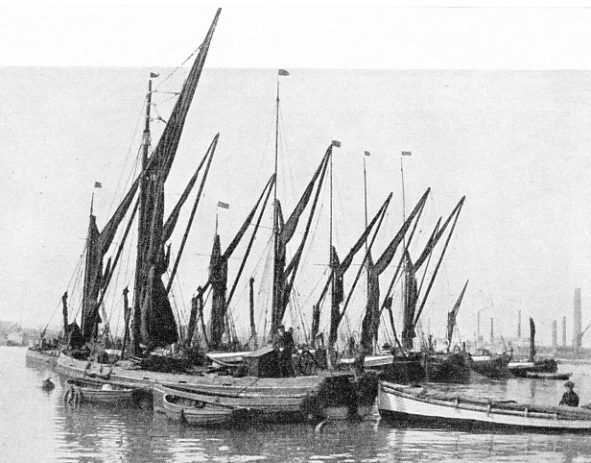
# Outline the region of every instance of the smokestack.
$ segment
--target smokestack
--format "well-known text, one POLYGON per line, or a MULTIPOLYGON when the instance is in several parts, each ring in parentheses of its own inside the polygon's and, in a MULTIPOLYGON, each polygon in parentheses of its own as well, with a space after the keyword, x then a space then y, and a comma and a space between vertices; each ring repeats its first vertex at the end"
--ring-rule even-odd
POLYGON ((494 320, 492 317, 490 320, 490 341, 492 345, 494 342, 494 320))
POLYGON ((552 323, 552 348, 555 350, 557 347, 557 322, 555 319, 552 323))
POLYGON ((574 302, 573 327, 573 347, 576 351, 580 348, 580 344, 581 322, 581 291, 580 287, 575 289, 574 302))
POLYGON ((517 337, 519 339, 521 339, 521 310, 519 310, 518 315, 518 320, 517 337))
POLYGON ((563 317, 562 322, 562 346, 566 348, 567 338, 566 319, 566 317, 563 317))

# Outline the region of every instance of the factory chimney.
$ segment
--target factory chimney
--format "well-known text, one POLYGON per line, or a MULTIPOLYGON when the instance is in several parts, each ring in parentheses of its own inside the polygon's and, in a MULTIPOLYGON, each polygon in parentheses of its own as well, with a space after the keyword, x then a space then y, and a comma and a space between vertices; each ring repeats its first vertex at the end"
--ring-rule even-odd
POLYGON ((573 347, 577 352, 580 347, 581 339, 580 335, 581 331, 581 289, 576 287, 574 297, 574 303, 573 326, 573 347))

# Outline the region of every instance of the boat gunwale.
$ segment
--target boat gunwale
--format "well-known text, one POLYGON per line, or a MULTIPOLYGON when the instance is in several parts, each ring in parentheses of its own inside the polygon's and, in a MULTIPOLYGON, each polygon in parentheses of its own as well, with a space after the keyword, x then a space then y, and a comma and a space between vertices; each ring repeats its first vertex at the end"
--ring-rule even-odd
MULTIPOLYGON (((525 408, 522 410, 514 410, 507 408, 499 408, 499 406, 508 405, 493 401, 478 400, 464 396, 450 397, 448 400, 429 397, 421 397, 402 390, 405 389, 426 389, 421 386, 406 386, 400 385, 393 387, 380 381, 380 391, 392 394, 410 400, 452 408, 479 412, 496 415, 518 416, 526 418, 542 419, 555 421, 570 422, 588 422, 591 428, 591 411, 583 409, 579 410, 561 410, 557 408, 556 413, 535 411, 535 405, 528 409, 528 404, 517 404, 525 408), (565 416, 565 413, 571 413, 575 416, 565 416)), ((432 388, 432 391, 440 392, 432 388)))

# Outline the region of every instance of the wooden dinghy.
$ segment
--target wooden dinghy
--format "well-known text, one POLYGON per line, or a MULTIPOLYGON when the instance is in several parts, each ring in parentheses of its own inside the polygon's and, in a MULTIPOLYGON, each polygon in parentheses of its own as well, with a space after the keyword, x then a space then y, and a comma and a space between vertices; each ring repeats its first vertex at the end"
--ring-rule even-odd
POLYGON ((416 385, 404 386, 381 381, 378 393, 378 408, 381 416, 403 426, 414 425, 432 427, 454 427, 470 431, 477 430, 489 431, 498 429, 526 431, 555 432, 591 432, 591 411, 580 407, 558 407, 521 404, 511 401, 495 401, 442 392, 416 385))
POLYGON ((203 396, 179 389, 166 387, 158 384, 155 388, 155 393, 162 395, 162 404, 165 412, 168 418, 174 421, 182 422, 196 426, 216 426, 231 423, 234 417, 238 415, 239 409, 218 404, 214 399, 204 398, 203 396))
POLYGON ((558 368, 557 362, 553 359, 544 359, 531 362, 510 362, 508 365, 509 370, 514 376, 519 377, 526 377, 530 373, 556 373, 558 368))
POLYGON ((553 373, 531 372, 527 372, 526 375, 527 378, 537 379, 552 380, 567 380, 571 378, 572 373, 553 373))
POLYGON ((189 384, 181 386, 174 386, 158 384, 153 387, 154 399, 154 405, 159 404, 161 409, 157 411, 163 411, 168 415, 171 408, 165 402, 166 395, 175 395, 206 404, 215 404, 227 411, 239 410, 266 420, 271 420, 275 418, 279 420, 287 420, 291 417, 302 414, 302 404, 308 394, 304 391, 298 394, 286 394, 287 390, 281 390, 278 380, 276 390, 266 391, 254 388, 250 389, 246 387, 241 389, 229 388, 211 388, 206 385, 189 384))
POLYGON ((103 381, 72 379, 66 380, 66 390, 64 394, 64 400, 68 403, 83 403, 114 404, 135 403, 140 396, 142 391, 135 388, 122 386, 103 381))

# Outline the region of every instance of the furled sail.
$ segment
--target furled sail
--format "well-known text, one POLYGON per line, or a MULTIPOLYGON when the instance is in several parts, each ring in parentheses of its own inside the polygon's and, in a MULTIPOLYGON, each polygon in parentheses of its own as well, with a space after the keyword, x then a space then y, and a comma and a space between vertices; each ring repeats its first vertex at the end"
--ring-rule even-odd
POLYGON ((467 280, 452 310, 448 312, 447 325, 447 331, 448 349, 451 344, 454 328, 456 325, 457 316, 468 284, 467 280))
POLYGON ((224 323, 226 311, 227 270, 228 272, 227 259, 221 253, 220 237, 216 233, 212 251, 209 270, 209 282, 212 287, 211 335, 210 348, 215 349, 219 348, 224 330, 224 323))
POLYGON ((141 336, 149 352, 157 347, 169 345, 177 341, 178 337, 177 327, 171 305, 167 295, 165 286, 162 280, 162 275, 167 271, 169 260, 169 252, 165 252, 164 245, 162 241, 164 204, 164 182, 161 178, 156 185, 156 200, 153 206, 149 245, 146 257, 146 267, 147 271, 146 282, 141 295, 141 336))
MULTIPOLYGON (((282 224, 282 218, 280 204, 278 201, 275 205, 276 211, 274 262, 273 295, 271 327, 271 332, 273 335, 280 324, 286 310, 293 281, 292 271, 296 268, 300 258, 304 240, 292 260, 292 265, 286 270, 286 246, 293 237, 300 218, 313 194, 314 188, 319 177, 323 177, 327 167, 329 158, 332 153, 332 144, 327 150, 322 160, 293 211, 285 224, 282 224), (286 280, 292 275, 291 283, 286 280)), ((313 211, 310 215, 312 218, 313 211)), ((320 191, 318 187, 317 193, 320 191)))
POLYGON ((91 214, 87 238, 82 308, 82 314, 81 327, 82 335, 85 341, 89 341, 94 336, 99 317, 97 302, 103 276, 103 256, 100 251, 98 240, 100 234, 96 222, 95 216, 91 214))
POLYGON ((109 264, 103 269, 103 259, 109 250, 119 226, 127 213, 137 190, 139 179, 136 180, 104 228, 99 232, 95 217, 91 211, 86 247, 85 272, 83 290, 81 324, 81 332, 85 342, 91 341, 96 332, 97 326, 100 321, 98 302, 100 293, 105 290, 105 286, 109 279, 109 274, 112 270, 109 264))
POLYGON ((272 175, 260 195, 258 199, 230 244, 222 255, 221 251, 220 236, 216 234, 214 241, 210 262, 208 282, 203 289, 204 291, 210 284, 212 288, 211 334, 208 346, 212 349, 216 349, 220 347, 223 335, 226 325, 226 317, 227 309, 238 279, 241 275, 246 260, 250 252, 250 249, 268 201, 270 193, 274 184, 275 176, 272 175), (241 241, 250 226, 261 203, 263 203, 259 215, 259 219, 256 224, 247 250, 237 275, 234 286, 229 297, 226 297, 227 287, 228 261, 241 241))
POLYGON ((413 340, 416 335, 415 332, 414 320, 417 302, 418 302, 418 289, 415 271, 415 267, 407 251, 405 254, 405 280, 403 302, 403 328, 401 336, 402 346, 406 349, 412 349, 413 345, 413 340))
POLYGON ((169 345, 177 341, 178 335, 176 323, 165 285, 162 281, 162 276, 167 270, 169 257, 164 251, 166 239, 171 235, 174 224, 166 228, 163 220, 164 206, 164 185, 170 172, 179 144, 186 118, 199 81, 211 41, 221 10, 218 10, 185 82, 166 126, 148 162, 149 166, 143 176, 141 183, 141 192, 142 204, 140 209, 138 251, 136 267, 133 332, 134 336, 134 354, 140 354, 139 344, 141 340, 149 351, 156 347, 169 345))
POLYGON ((365 317, 368 317, 369 321, 362 326, 361 343, 369 349, 377 338, 379 326, 380 314, 379 293, 379 277, 386 269, 391 262, 399 246, 415 218, 422 211, 431 189, 427 189, 406 220, 374 265, 368 266, 369 291, 365 317))
POLYGON ((368 291, 366 308, 362 324, 360 343, 363 352, 367 353, 371 352, 374 338, 373 335, 375 327, 379 324, 379 318, 380 314, 379 307, 380 292, 379 283, 379 274, 376 270, 370 251, 367 260, 368 284, 368 291))
MULTIPOLYGON (((350 266, 355 256, 367 241, 368 238, 379 218, 383 216, 392 198, 391 192, 371 221, 351 249, 343 261, 339 263, 337 251, 333 248, 331 263, 331 277, 325 286, 320 298, 321 301, 324 297, 333 278, 334 280, 334 289, 331 304, 331 310, 329 338, 329 345, 333 346, 337 339, 338 327, 344 315, 340 310, 339 306, 344 299, 344 275, 350 266)), ((320 302, 316 305, 320 306, 320 302)))

